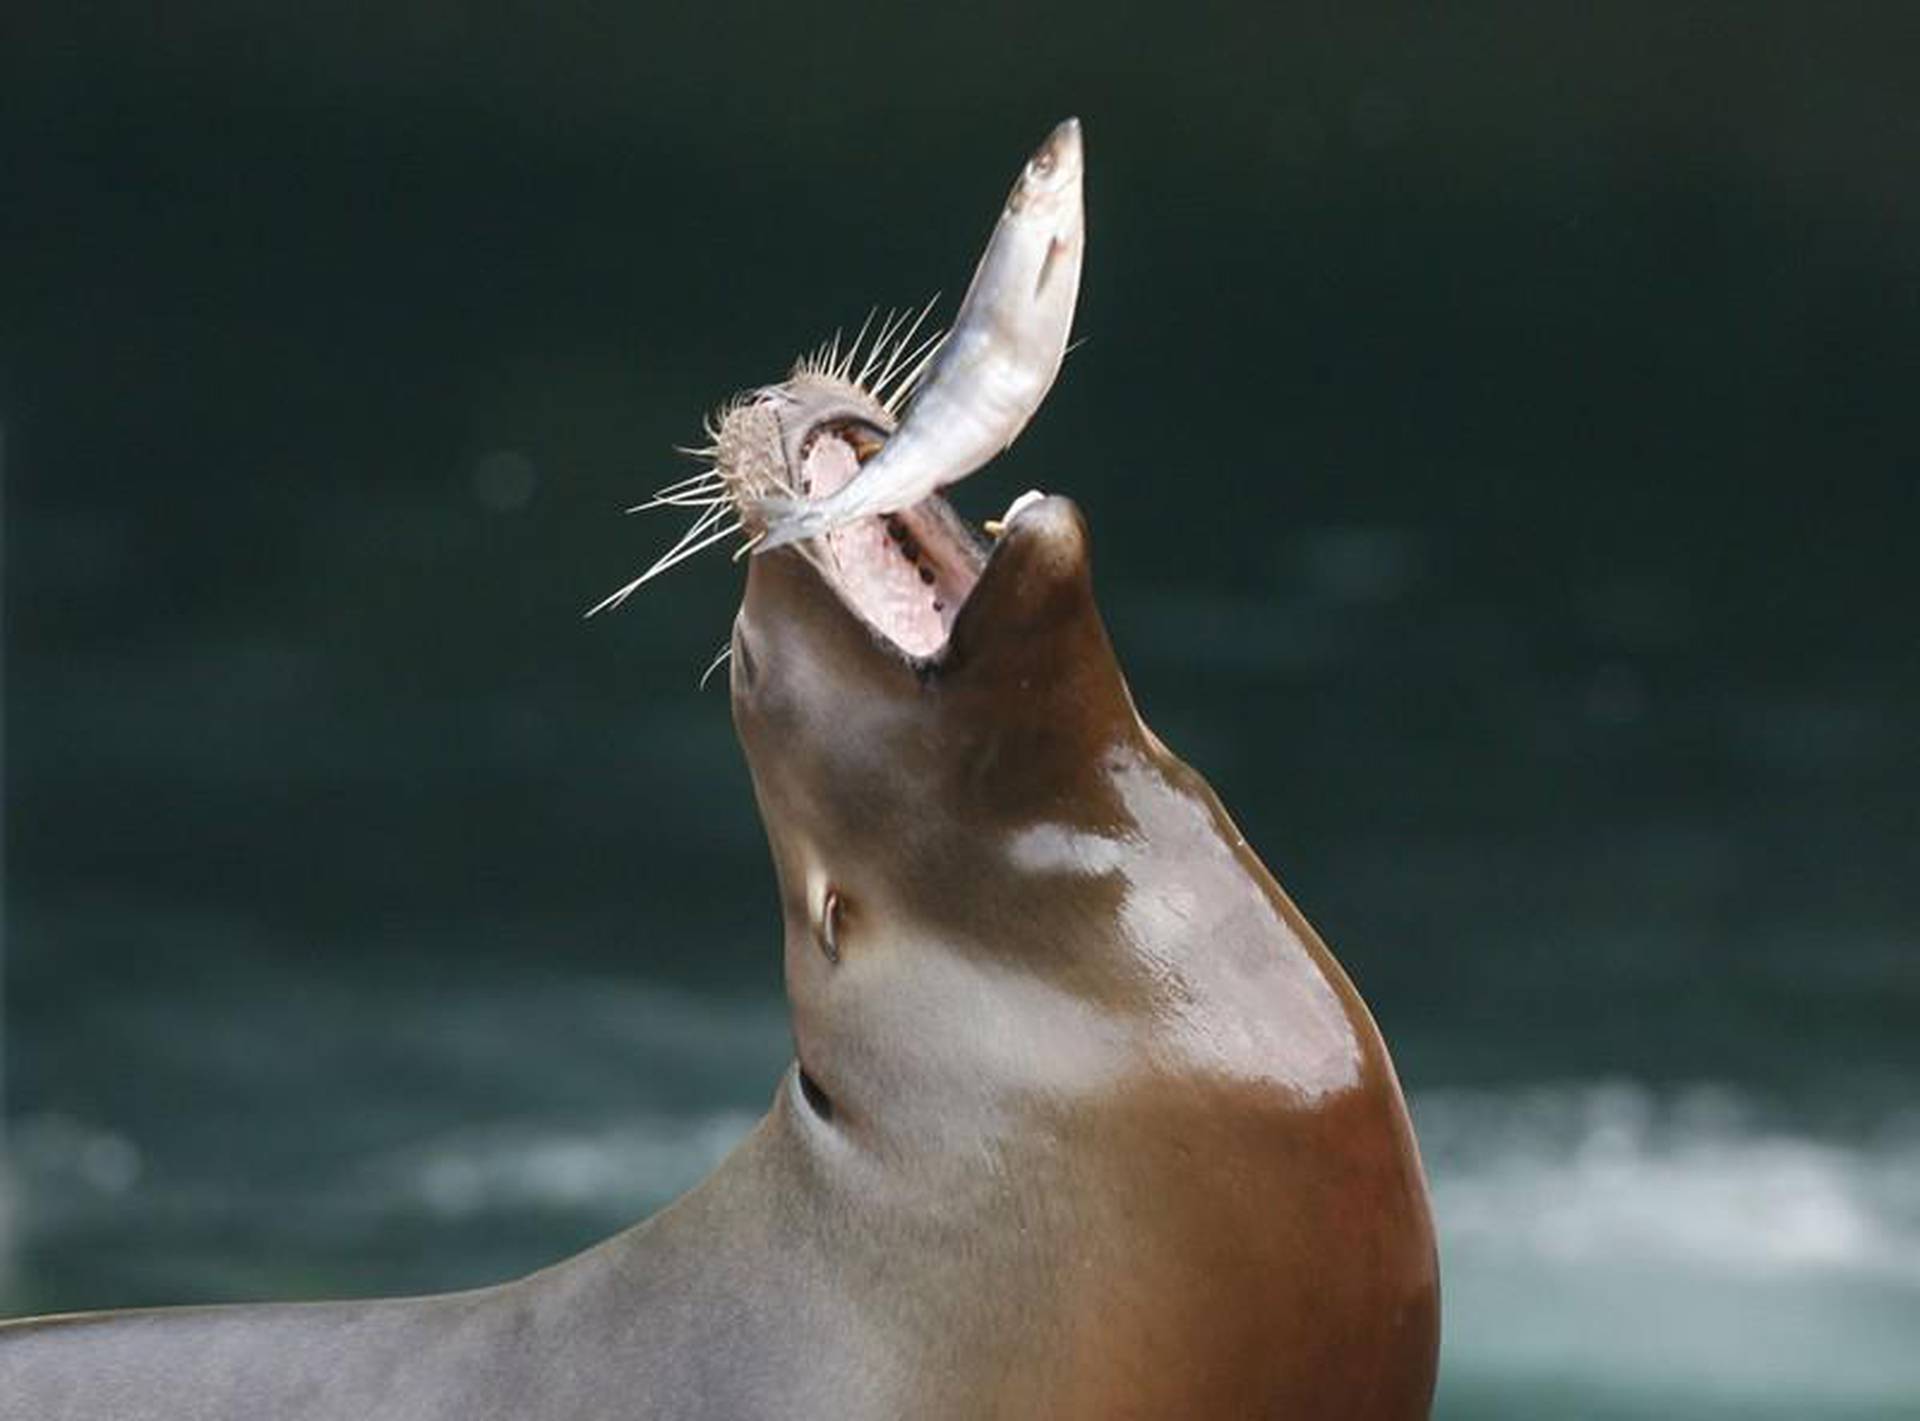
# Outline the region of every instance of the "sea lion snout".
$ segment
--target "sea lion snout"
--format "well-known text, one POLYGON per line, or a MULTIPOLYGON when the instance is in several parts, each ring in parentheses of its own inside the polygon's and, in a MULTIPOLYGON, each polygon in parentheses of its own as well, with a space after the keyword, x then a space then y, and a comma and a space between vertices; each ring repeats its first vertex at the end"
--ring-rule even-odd
MULTIPOLYGON (((943 660, 950 674, 1019 640, 1067 630, 1073 622, 1098 617, 1092 599, 1090 538, 1087 523, 1075 501, 1054 494, 1024 504, 1005 525, 981 579, 959 613, 943 660)), ((1065 648, 1049 648, 1055 655, 1063 655, 1065 648)))
MULTIPOLYGON (((1059 895, 1058 864, 1032 873, 1009 851, 1038 833, 1124 834, 1131 821, 1113 765, 1144 763, 1151 754, 1094 602, 1088 524, 1072 500, 1053 496, 1023 504, 1006 523, 939 657, 911 658, 864 620, 805 554, 786 547, 753 559, 734 632, 733 712, 781 879, 794 958, 810 976, 828 969, 810 927, 820 884, 839 890, 857 922, 915 923, 957 942, 974 939, 1003 911, 1048 918, 1059 895)), ((841 946, 857 962, 866 934, 856 929, 841 946)), ((1077 920, 1053 935, 1064 942, 1086 926, 1077 920)))
POLYGON ((937 656, 912 658, 868 624, 806 555, 784 547, 752 560, 735 631, 732 683, 735 720, 770 820, 798 814, 845 822, 850 833, 892 827, 900 817, 957 816, 967 805, 1001 823, 1024 823, 1070 789, 1098 776, 1108 750, 1146 739, 1094 600, 1089 527, 1074 501, 1054 495, 1027 503, 1009 520, 937 656))

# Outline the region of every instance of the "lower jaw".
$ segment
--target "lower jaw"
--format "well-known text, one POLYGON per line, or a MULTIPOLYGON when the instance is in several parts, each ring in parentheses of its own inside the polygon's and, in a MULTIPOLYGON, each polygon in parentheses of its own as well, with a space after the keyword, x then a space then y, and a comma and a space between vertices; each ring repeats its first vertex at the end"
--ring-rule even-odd
POLYGON ((944 645, 957 613, 976 584, 987 553, 976 536, 944 500, 935 497, 895 514, 860 519, 825 536, 816 557, 837 593, 861 617, 910 657, 933 657, 944 645))

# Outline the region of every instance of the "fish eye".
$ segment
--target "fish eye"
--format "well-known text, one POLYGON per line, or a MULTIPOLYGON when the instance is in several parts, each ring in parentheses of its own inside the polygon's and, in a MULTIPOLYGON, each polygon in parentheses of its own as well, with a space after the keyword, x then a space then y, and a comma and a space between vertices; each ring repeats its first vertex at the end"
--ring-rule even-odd
POLYGON ((1029 161, 1028 167, 1030 174, 1036 177, 1045 177, 1051 174, 1056 165, 1056 161, 1052 148, 1046 148, 1035 154, 1029 161))

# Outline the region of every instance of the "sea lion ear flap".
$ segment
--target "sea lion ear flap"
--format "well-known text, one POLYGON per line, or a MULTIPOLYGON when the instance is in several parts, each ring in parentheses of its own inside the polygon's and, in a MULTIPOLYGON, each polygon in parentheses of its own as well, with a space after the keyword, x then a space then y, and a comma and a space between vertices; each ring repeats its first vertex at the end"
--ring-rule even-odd
POLYGON ((1093 597, 1088 527, 1077 505, 1067 498, 1052 495, 1026 504, 1009 520, 979 580, 956 617, 940 667, 940 678, 956 691, 991 692, 998 701, 1033 710, 1058 728, 1074 726, 1102 742, 1137 733, 1137 718, 1093 597))

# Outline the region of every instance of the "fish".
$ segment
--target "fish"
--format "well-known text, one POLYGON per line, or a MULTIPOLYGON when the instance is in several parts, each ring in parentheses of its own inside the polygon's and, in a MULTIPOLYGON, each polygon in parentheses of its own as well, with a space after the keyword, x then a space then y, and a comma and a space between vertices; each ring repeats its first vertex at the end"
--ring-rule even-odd
POLYGON ((754 554, 822 535, 860 518, 904 510, 974 472, 1012 444, 1044 401, 1065 356, 1076 306, 1085 247, 1084 150, 1079 120, 1070 117, 1057 125, 1031 156, 1014 184, 948 333, 933 355, 899 427, 849 482, 822 498, 768 491, 746 509, 747 520, 763 530, 751 545, 754 554))

